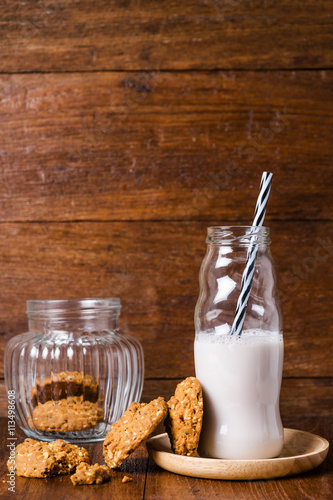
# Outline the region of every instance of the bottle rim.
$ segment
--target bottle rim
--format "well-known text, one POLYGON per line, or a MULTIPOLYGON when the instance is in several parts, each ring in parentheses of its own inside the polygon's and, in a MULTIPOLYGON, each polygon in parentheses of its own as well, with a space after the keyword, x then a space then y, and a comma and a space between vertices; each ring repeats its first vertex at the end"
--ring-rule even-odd
POLYGON ((73 299, 60 299, 50 300, 46 299, 36 300, 27 300, 27 310, 26 312, 28 316, 36 314, 48 314, 76 312, 80 311, 86 313, 111 310, 121 311, 121 303, 120 298, 113 297, 111 298, 95 298, 73 299))
POLYGON ((235 226, 229 225, 231 226, 211 226, 207 228, 207 235, 206 242, 207 244, 226 245, 235 245, 248 246, 250 243, 259 245, 268 245, 271 243, 270 236, 270 228, 267 226, 253 226, 241 225, 235 226))

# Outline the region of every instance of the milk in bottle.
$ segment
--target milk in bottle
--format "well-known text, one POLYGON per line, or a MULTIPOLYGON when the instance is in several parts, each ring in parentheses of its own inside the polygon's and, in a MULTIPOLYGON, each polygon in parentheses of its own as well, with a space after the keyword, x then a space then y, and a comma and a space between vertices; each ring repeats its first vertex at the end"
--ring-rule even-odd
POLYGON ((242 337, 197 335, 194 348, 195 356, 196 376, 201 382, 204 400, 204 416, 199 449, 199 455, 208 457, 244 459, 258 459, 276 457, 281 452, 283 444, 283 429, 279 411, 279 399, 283 359, 283 340, 279 333, 273 335, 261 330, 248 330, 243 332, 242 337))

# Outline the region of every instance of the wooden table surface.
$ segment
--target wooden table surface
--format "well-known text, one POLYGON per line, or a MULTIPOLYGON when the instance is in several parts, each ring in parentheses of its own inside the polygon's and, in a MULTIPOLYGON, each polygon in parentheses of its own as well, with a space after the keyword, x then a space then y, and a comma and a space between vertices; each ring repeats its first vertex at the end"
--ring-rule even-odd
MULTIPOLYGON (((228 499, 291 499, 324 500, 333 498, 333 474, 332 469, 333 457, 332 446, 327 457, 321 465, 312 471, 301 475, 276 480, 250 481, 224 481, 199 479, 173 474, 163 470, 157 466, 149 459, 145 445, 141 445, 114 474, 114 478, 108 483, 101 485, 73 487, 68 476, 57 477, 48 479, 32 479, 16 477, 15 493, 8 492, 6 461, 9 453, 7 446, 7 418, 0 418, 1 460, 0 498, 41 499, 74 499, 78 498, 91 499, 132 499, 206 499, 219 498, 228 499), (122 477, 126 474, 132 478, 132 482, 122 483, 122 477)), ((309 431, 326 438, 331 442, 333 438, 333 417, 312 417, 308 415, 301 415, 297 418, 284 419, 284 426, 309 431)), ((102 444, 87 445, 92 458, 93 463, 97 462, 102 463, 102 444)), ((24 434, 20 429, 16 429, 17 443, 24 441, 24 434)))

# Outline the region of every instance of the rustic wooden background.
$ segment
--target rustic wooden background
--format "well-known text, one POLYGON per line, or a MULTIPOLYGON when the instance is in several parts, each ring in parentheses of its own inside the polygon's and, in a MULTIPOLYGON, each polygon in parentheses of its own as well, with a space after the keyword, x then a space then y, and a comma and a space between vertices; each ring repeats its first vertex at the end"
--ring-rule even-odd
POLYGON ((146 368, 143 401, 158 395, 169 396, 178 379, 193 374, 193 312, 198 293, 198 272, 205 250, 206 226, 214 224, 251 223, 262 170, 268 169, 275 174, 267 216, 273 239, 272 250, 278 268, 285 326, 285 362, 281 404, 283 416, 311 411, 311 415, 332 415, 333 393, 332 262, 333 258, 332 73, 333 36, 331 0, 282 1, 256 0, 124 0, 120 1, 64 0, 0 1, 0 267, 0 289, 1 415, 7 415, 3 377, 3 351, 8 338, 27 330, 26 299, 120 296, 123 304, 122 327, 141 340, 145 354, 146 368))

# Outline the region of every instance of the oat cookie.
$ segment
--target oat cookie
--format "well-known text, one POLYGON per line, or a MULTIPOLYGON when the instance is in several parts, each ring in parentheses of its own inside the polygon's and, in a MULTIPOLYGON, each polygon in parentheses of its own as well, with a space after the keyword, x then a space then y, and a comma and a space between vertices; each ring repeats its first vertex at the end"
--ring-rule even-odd
POLYGON ((89 465, 86 463, 80 463, 76 469, 75 474, 71 476, 71 480, 74 486, 84 484, 90 485, 91 484, 99 484, 110 481, 112 472, 111 472, 110 468, 104 465, 100 465, 96 463, 95 465, 89 465))
POLYGON ((34 408, 39 403, 45 403, 50 400, 59 400, 71 396, 83 396, 85 400, 95 402, 98 400, 99 390, 99 383, 94 381, 94 378, 88 374, 83 375, 83 372, 74 371, 72 372, 68 372, 52 373, 50 377, 36 378, 36 383, 31 392, 31 401, 34 408))
POLYGON ((133 402, 120 419, 112 425, 108 433, 104 442, 103 451, 105 461, 111 469, 117 467, 129 456, 129 454, 137 448, 144 439, 148 437, 165 416, 167 412, 167 405, 164 398, 160 397, 147 404, 133 402))
MULTIPOLYGON (((39 403, 33 410, 33 425, 39 430, 49 432, 55 431, 60 432, 68 432, 77 431, 94 428, 98 423, 103 421, 104 415, 102 408, 98 408, 97 403, 93 403, 89 401, 83 400, 83 396, 71 397, 57 401, 50 400, 43 404, 39 403)), ((29 419, 30 426, 32 424, 31 419, 29 419)))
POLYGON ((200 383, 195 377, 189 377, 178 384, 174 395, 170 399, 167 404, 169 410, 168 415, 164 423, 167 432, 169 436, 173 452, 180 455, 195 456, 197 449, 202 425, 203 411, 203 404, 202 391, 200 383))
POLYGON ((75 445, 69 444, 62 440, 58 440, 49 443, 34 440, 29 438, 16 447, 16 454, 15 458, 16 464, 16 474, 19 476, 32 477, 36 477, 40 478, 72 473, 81 462, 85 462, 90 463, 90 459, 88 451, 75 445))

